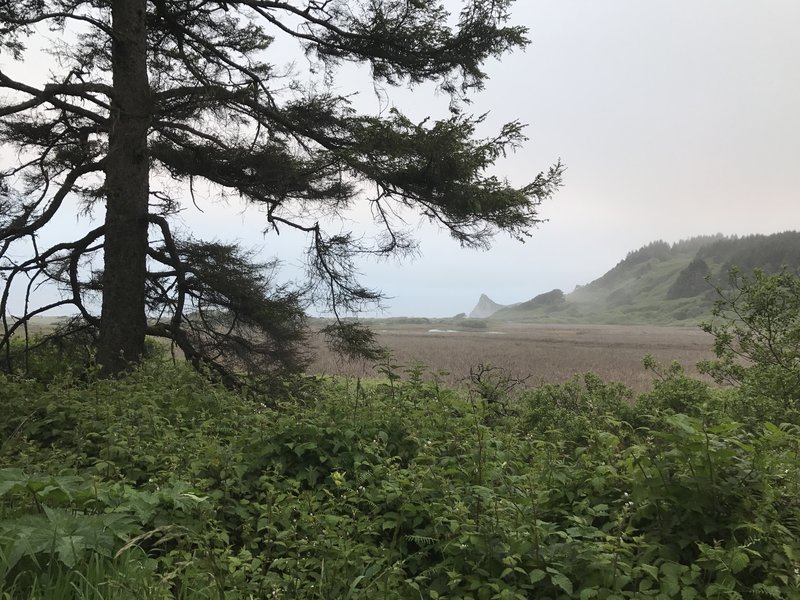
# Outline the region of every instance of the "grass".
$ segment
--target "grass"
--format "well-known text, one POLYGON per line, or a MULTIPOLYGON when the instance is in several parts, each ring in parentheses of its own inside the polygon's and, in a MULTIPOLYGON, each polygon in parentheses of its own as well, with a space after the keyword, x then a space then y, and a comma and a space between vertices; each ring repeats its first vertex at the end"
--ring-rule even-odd
MULTIPOLYGON (((501 366, 520 378, 528 377, 527 384, 533 386, 545 383, 561 383, 580 373, 593 372, 607 380, 620 382, 639 392, 651 388, 653 376, 642 367, 642 358, 648 354, 665 363, 676 360, 684 365, 690 374, 696 375, 695 363, 712 357, 711 337, 696 328, 635 326, 509 324, 490 320, 485 330, 450 333, 430 333, 431 329, 442 328, 436 324, 395 326, 386 323, 377 329, 379 342, 390 349, 395 363, 409 367, 420 361, 433 373, 445 371, 439 378, 448 385, 461 385, 469 376, 470 368, 482 363, 501 366)), ((354 377, 372 377, 377 373, 372 362, 345 362, 319 344, 316 358, 311 367, 312 373, 344 375, 354 377)))

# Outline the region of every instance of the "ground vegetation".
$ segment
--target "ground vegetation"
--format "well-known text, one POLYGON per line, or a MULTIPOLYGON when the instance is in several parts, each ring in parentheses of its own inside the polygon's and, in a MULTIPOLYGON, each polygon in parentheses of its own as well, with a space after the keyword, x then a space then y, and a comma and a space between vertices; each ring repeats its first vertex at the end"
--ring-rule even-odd
MULTIPOLYGON (((654 383, 643 395, 590 373, 527 391, 504 369, 477 365, 468 388, 459 392, 440 385, 419 363, 404 368, 387 356, 379 370, 383 379, 311 378, 284 380, 284 387, 258 399, 223 388, 183 365, 151 358, 126 379, 110 380, 66 373, 47 379, 57 365, 45 356, 30 377, 0 375, 0 433, 0 598, 165 599, 281 598, 582 599, 794 599, 800 595, 800 418, 789 396, 769 393, 754 397, 747 381, 775 376, 773 353, 762 354, 759 314, 779 321, 772 345, 790 351, 793 326, 798 317, 797 287, 782 275, 744 281, 733 298, 740 311, 719 314, 717 355, 724 371, 731 346, 748 353, 738 384, 722 387, 690 377, 679 364, 644 358, 654 383)), ((782 386, 797 365, 783 365, 782 386)))

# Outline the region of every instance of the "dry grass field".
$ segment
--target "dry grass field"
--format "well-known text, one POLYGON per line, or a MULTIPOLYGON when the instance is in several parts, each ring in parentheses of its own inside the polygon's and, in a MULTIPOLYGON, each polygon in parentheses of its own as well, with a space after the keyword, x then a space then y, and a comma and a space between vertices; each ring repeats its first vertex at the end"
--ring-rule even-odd
MULTIPOLYGON (((651 388, 653 376, 642 367, 642 358, 650 353, 661 363, 668 364, 675 360, 682 364, 690 375, 698 375, 695 365, 698 361, 714 357, 710 346, 713 338, 696 327, 625 326, 617 325, 571 325, 490 323, 487 329, 448 330, 449 325, 433 321, 425 324, 402 324, 379 322, 374 326, 379 343, 391 350, 393 364, 399 365, 399 373, 419 362, 425 366, 428 380, 438 371, 441 383, 459 386, 468 378, 471 368, 481 364, 501 367, 514 377, 525 378, 528 386, 562 382, 577 374, 594 372, 606 380, 624 383, 636 391, 644 391, 651 388)), ((366 378, 382 377, 373 361, 348 362, 328 350, 321 339, 312 336, 314 359, 308 370, 311 374, 352 376, 366 378)), ((50 331, 61 317, 35 319, 29 330, 33 335, 50 331)))
MULTIPOLYGON (((651 388, 653 374, 645 371, 641 359, 648 353, 666 365, 677 359, 691 375, 697 373, 695 366, 698 361, 712 357, 711 337, 697 328, 642 326, 576 325, 539 325, 535 324, 499 325, 487 330, 449 332, 433 331, 437 324, 394 326, 377 330, 379 342, 392 350, 395 365, 412 366, 417 360, 427 366, 429 371, 443 370, 449 373, 441 379, 449 384, 459 384, 469 375, 470 367, 481 363, 501 366, 517 377, 529 377, 527 385, 563 382, 577 373, 593 372, 610 381, 619 381, 640 392, 651 388)), ((365 377, 380 376, 372 363, 343 361, 322 347, 320 342, 311 372, 319 374, 338 374, 365 377)))

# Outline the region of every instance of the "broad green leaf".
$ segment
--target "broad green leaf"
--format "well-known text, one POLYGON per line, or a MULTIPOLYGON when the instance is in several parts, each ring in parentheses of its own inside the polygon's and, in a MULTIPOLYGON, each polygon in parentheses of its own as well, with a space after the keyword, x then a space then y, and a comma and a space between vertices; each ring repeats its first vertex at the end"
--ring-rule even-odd
POLYGON ((730 566, 731 572, 735 574, 740 572, 747 567, 750 561, 749 557, 745 551, 739 550, 735 550, 731 558, 730 562, 730 566))
POLYGON ((545 571, 538 569, 533 569, 529 574, 529 580, 532 585, 544 579, 546 575, 545 571))
POLYGON ((569 595, 573 595, 573 585, 570 579, 561 573, 556 573, 549 576, 552 583, 563 590, 569 595))
POLYGON ((661 589, 671 597, 676 596, 680 591, 681 587, 679 581, 677 577, 670 575, 666 575, 661 581, 661 589))
POLYGON ((654 580, 658 580, 659 573, 658 568, 653 565, 647 564, 643 564, 638 566, 654 580))

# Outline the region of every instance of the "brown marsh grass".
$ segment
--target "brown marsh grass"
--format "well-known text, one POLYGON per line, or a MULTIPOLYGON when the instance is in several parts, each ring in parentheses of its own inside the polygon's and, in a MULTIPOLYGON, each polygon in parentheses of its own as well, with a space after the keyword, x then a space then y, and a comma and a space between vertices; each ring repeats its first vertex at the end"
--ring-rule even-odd
MULTIPOLYGON (((441 378, 444 383, 459 385, 469 376, 470 368, 482 363, 502 367, 516 377, 528 377, 527 385, 533 386, 545 383, 560 383, 576 375, 592 371, 606 380, 621 382, 638 391, 644 391, 652 387, 653 375, 642 367, 642 358, 649 353, 666 366, 673 361, 679 361, 691 375, 697 375, 696 362, 713 357, 711 346, 712 338, 697 328, 643 326, 585 325, 493 324, 486 330, 449 332, 433 331, 438 326, 433 323, 428 325, 376 326, 379 342, 391 350, 393 363, 407 368, 419 362, 426 366, 428 372, 447 371, 441 378)), ((373 362, 344 362, 319 344, 310 372, 317 374, 334 374, 358 377, 380 377, 373 362)))

